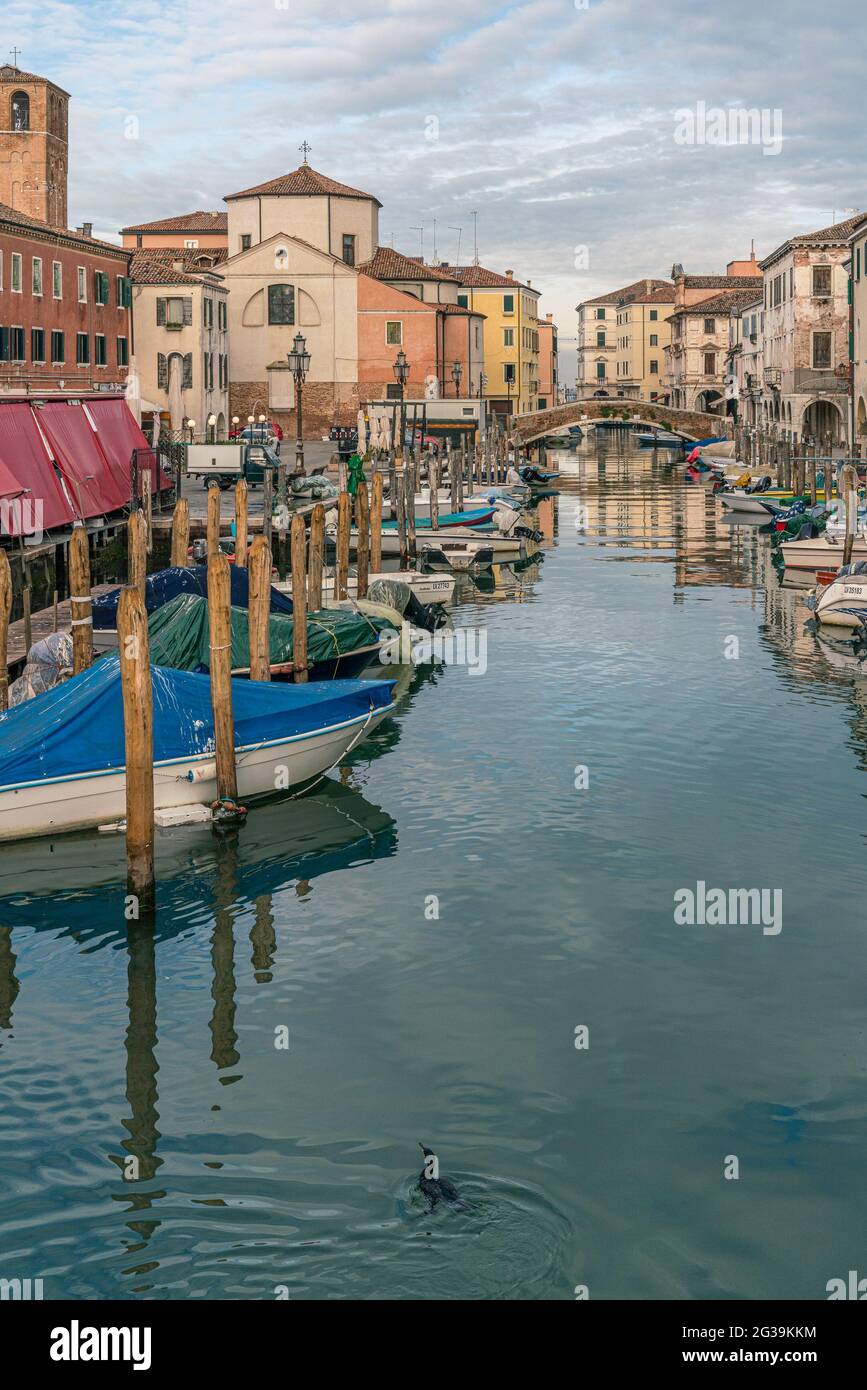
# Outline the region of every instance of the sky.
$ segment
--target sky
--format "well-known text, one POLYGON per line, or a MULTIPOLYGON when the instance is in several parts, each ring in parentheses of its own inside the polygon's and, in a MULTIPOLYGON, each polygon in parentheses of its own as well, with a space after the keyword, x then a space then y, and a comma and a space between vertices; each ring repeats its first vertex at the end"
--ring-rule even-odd
POLYGON ((70 222, 113 240, 121 226, 203 208, 224 208, 223 196, 297 168, 306 139, 313 168, 376 195, 382 203, 379 240, 409 254, 434 253, 447 260, 472 260, 475 210, 480 263, 533 282, 566 341, 575 331, 575 304, 644 276, 667 277, 675 261, 690 273, 723 274, 727 260, 748 257, 753 239, 760 257, 791 235, 825 226, 867 206, 864 70, 867 7, 862 0, 730 0, 718 6, 690 0, 532 0, 511 4, 488 0, 61 0, 3 0, 3 48, 18 45, 20 67, 49 77, 70 92, 70 222))

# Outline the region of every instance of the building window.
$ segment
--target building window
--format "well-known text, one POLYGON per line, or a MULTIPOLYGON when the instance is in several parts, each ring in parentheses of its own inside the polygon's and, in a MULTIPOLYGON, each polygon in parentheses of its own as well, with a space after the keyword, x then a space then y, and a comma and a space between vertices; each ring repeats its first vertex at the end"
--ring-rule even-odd
POLYGON ((31 361, 35 364, 43 364, 45 361, 45 333, 43 328, 31 328, 31 361))
POLYGON ((56 299, 62 299, 62 264, 55 260, 52 264, 52 274, 53 296, 56 299))
POLYGON ((812 339, 812 365, 814 369, 819 370, 829 369, 831 365, 832 337, 831 332, 815 332, 812 339))
POLYGON ((658 334, 651 334, 649 341, 651 346, 658 346, 658 334))
POLYGON ((109 302, 109 295, 110 291, 109 278, 108 274, 100 271, 94 271, 94 278, 95 303, 100 306, 106 306, 109 302))
POLYGON ((53 330, 51 334, 51 356, 53 365, 63 365, 65 361, 65 341, 64 332, 59 330, 53 330))
POLYGON ((199 244, 198 239, 185 239, 184 244, 185 249, 194 249, 198 248, 199 244))
POLYGON ((251 234, 241 234, 240 239, 240 248, 242 252, 251 249, 252 239, 251 234))
POLYGON ((344 234, 342 238, 342 256, 344 263, 350 266, 354 266, 356 262, 356 235, 344 234))
POLYGON ((385 327, 385 340, 387 345, 401 346, 403 340, 403 328, 402 321, 387 321, 385 327))
POLYGON ((78 303, 87 303, 87 292, 86 271, 84 267, 77 267, 77 274, 78 303))
POLYGON ((516 378, 516 369, 515 364, 509 363, 504 364, 504 383, 514 385, 516 378))
POLYGON ((514 313, 514 294, 506 294, 503 298, 503 313, 514 313))
POLYGON ((715 319, 711 318, 704 318, 704 333, 708 335, 715 335, 715 319))
POLYGON ((11 103, 11 130, 16 131, 28 131, 30 127, 30 103, 28 94, 22 91, 18 91, 12 94, 11 103))
POLYGON ((11 276, 11 292, 22 293, 23 262, 22 255, 18 253, 12 253, 11 276))
POLYGON ((704 374, 711 376, 716 374, 716 353, 704 353, 704 374))
POLYGON ((464 308, 469 308, 469 296, 465 293, 458 293, 457 298, 457 304, 464 308))
POLYGON ((649 317, 650 321, 658 321, 658 311, 652 308, 649 312, 649 317))
POLYGON ((25 362, 25 331, 23 327, 16 326, 11 328, 10 332, 11 344, 11 360, 15 362, 25 362))
POLYGON ((209 329, 213 327, 213 301, 208 298, 203 299, 203 323, 205 328, 209 329))
POLYGON ((504 347, 514 347, 514 330, 510 328, 503 330, 503 337, 504 347))
POLYGON ((102 334, 96 334, 94 338, 94 348, 95 366, 104 368, 107 364, 107 347, 106 336, 102 334))
POLYGON ((33 256, 32 261, 32 292, 34 296, 42 296, 43 290, 43 282, 42 273, 43 267, 42 258, 33 256))
POLYGON ((596 316, 595 314, 597 320, 604 320, 606 317, 606 311, 604 307, 600 307, 596 309, 596 316))
POLYGON ((295 310, 294 287, 290 285, 280 284, 268 285, 268 322, 272 325, 294 325, 295 319, 295 310))
POLYGON ((596 362, 596 380, 605 380, 606 376, 606 364, 604 360, 596 362))
POLYGON ((604 330, 602 331, 597 331, 596 342, 597 347, 606 347, 606 335, 604 330))
POLYGON ((649 363, 649 369, 650 375, 659 375, 659 370, 658 359, 651 359, 649 363))
POLYGON ((86 333, 77 333, 76 338, 76 362, 78 366, 89 365, 90 361, 89 338, 86 333))
POLYGON ((832 290, 831 276, 833 268, 829 265, 815 265, 812 269, 812 296, 819 298, 830 298, 832 290))

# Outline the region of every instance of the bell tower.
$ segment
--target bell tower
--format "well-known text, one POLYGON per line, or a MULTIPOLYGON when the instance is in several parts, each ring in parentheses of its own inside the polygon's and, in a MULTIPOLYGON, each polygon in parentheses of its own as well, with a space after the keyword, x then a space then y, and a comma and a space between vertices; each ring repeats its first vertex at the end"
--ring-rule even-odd
POLYGON ((67 227, 68 144, 68 112, 69 94, 47 79, 19 69, 16 62, 0 66, 0 201, 17 211, 50 224, 67 227))

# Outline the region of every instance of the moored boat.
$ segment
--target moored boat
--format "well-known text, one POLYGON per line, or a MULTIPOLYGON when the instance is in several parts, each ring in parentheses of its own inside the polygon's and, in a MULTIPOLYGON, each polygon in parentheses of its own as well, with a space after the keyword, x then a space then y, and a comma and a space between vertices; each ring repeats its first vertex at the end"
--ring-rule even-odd
POLYGON ((842 568, 830 583, 820 588, 816 596, 815 615, 819 622, 828 626, 853 629, 867 626, 867 562, 857 561, 852 564, 842 568))
MULTIPOLYGON (((119 658, 111 655, 67 682, 0 716, 0 842, 93 827, 117 821, 125 815, 125 746, 119 658)), ((238 796, 243 801, 274 794, 276 788, 303 788, 333 767, 393 708, 392 683, 376 681, 314 682, 296 685, 267 682, 232 681, 238 796)), ((217 796, 214 730, 209 676, 152 667, 153 706, 154 800, 157 813, 210 804, 217 796)))

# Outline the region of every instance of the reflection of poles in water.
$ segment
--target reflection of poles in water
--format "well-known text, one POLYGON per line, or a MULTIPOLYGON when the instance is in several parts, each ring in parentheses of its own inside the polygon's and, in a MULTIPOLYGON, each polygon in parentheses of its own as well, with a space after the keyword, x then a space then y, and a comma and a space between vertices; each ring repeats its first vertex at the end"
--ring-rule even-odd
POLYGON ((211 994, 214 1004, 210 1025, 212 1037, 211 1059, 220 1071, 237 1065, 240 1055, 236 1049, 235 1012, 234 936, 233 932, 234 912, 237 900, 237 844, 235 839, 228 839, 221 845, 215 888, 216 911, 211 954, 213 973, 211 994))
POLYGON ((257 983, 266 983, 271 981, 273 977, 271 969, 276 951, 276 934, 274 928, 274 918, 271 894, 266 894, 254 899, 255 919, 250 934, 250 938, 253 949, 251 959, 254 969, 254 977, 257 983))
POLYGON ((14 968, 17 959, 12 949, 12 928, 0 925, 0 1029, 9 1031, 12 1027, 12 1013, 14 1003, 20 990, 20 984, 15 975, 14 968))
MULTIPOLYGON (((157 1155, 158 1129, 156 985, 154 932, 149 924, 129 922, 127 926, 128 974, 128 1024, 126 1036, 126 1094, 130 1113, 123 1123, 130 1136, 121 1142, 126 1156, 117 1160, 129 1190, 123 1194, 134 1210, 143 1211, 151 1208, 154 1199, 165 1195, 162 1191, 141 1191, 136 1184, 153 1179, 162 1161, 157 1155)), ((146 1241, 160 1222, 151 1219, 130 1221, 128 1225, 146 1241)))

